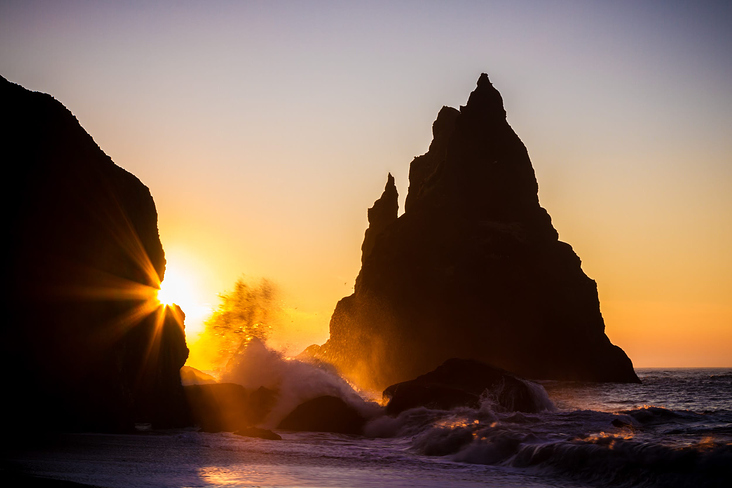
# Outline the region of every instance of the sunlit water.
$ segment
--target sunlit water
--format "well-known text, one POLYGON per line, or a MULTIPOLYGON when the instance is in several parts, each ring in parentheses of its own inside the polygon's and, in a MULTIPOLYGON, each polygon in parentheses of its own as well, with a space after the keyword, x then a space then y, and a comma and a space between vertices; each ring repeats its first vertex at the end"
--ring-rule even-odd
POLYGON ((382 417, 370 421, 364 438, 330 434, 281 432, 282 442, 245 438, 226 433, 210 434, 189 430, 130 435, 70 435, 56 448, 17 455, 14 465, 44 476, 108 487, 138 486, 191 487, 220 486, 358 487, 589 486, 667 486, 732 487, 732 369, 639 369, 642 385, 612 384, 543 383, 555 409, 535 414, 499 411, 487 397, 479 409, 459 409, 448 411, 413 409, 396 418, 382 417))

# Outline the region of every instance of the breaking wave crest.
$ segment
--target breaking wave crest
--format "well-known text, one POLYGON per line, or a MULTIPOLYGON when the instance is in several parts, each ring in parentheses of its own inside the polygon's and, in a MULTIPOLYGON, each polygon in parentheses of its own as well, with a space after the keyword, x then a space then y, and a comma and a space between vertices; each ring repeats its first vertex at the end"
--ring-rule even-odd
POLYGON ((268 428, 275 428, 283 418, 304 402, 325 395, 336 396, 351 405, 365 417, 369 418, 380 413, 380 406, 365 399, 330 366, 323 364, 306 362, 285 357, 279 352, 269 348, 257 338, 253 338, 246 348, 236 359, 233 365, 221 375, 221 381, 243 385, 246 389, 268 388, 278 392, 277 401, 263 425, 268 428))
POLYGON ((556 408, 543 386, 535 382, 516 378, 526 386, 529 393, 528 401, 529 405, 524 405, 526 400, 517 389, 506 388, 502 381, 497 387, 485 391, 481 398, 481 409, 496 412, 511 412, 519 410, 534 412, 551 411, 555 411, 556 408))
POLYGON ((697 487, 719 487, 731 485, 732 445, 724 443, 700 442, 685 447, 675 448, 666 445, 626 439, 622 436, 606 435, 568 441, 533 444, 521 444, 509 465, 522 468, 534 466, 560 473, 568 477, 610 485, 622 486, 697 487))
MULTIPOLYGON (((512 412, 495 403, 495 392, 485 394, 482 404, 476 409, 463 407, 450 410, 435 410, 421 407, 405 411, 395 417, 374 418, 367 426, 366 435, 372 437, 396 437, 411 438, 411 448, 415 453, 461 463, 489 465, 560 477, 577 482, 603 486, 686 487, 732 487, 732 416, 729 411, 698 413, 690 411, 677 411, 655 406, 646 406, 625 411, 609 412, 588 410, 558 411, 550 402, 544 411, 537 413, 512 412)), ((537 399, 547 395, 539 385, 537 399)))
MULTIPOLYGON (((503 384, 493 389, 485 391, 481 397, 480 405, 475 409, 467 407, 459 407, 448 410, 439 410, 422 407, 407 410, 394 417, 384 415, 374 418, 366 425, 364 433, 368 437, 376 438, 381 437, 393 437, 416 436, 429 429, 434 425, 457 425, 465 423, 476 425, 496 422, 499 414, 520 422, 522 418, 527 422, 533 421, 530 417, 526 417, 512 405, 519 405, 519 399, 512 403, 510 395, 516 393, 516 389, 504 391, 503 384)), ((528 387, 533 405, 533 410, 537 412, 547 412, 556 411, 556 408, 543 387, 537 383, 522 380, 528 387)))
POLYGON ((732 443, 729 436, 729 416, 710 415, 673 411, 659 407, 647 407, 616 413, 591 411, 545 412, 534 414, 500 412, 491 414, 483 409, 454 411, 440 417, 436 412, 405 412, 399 417, 404 421, 400 433, 413 436, 412 447, 415 452, 428 456, 441 456, 455 462, 501 466, 561 476, 572 480, 611 486, 715 487, 732 486, 732 443), (403 427, 416 417, 422 419, 424 428, 417 433, 403 427))

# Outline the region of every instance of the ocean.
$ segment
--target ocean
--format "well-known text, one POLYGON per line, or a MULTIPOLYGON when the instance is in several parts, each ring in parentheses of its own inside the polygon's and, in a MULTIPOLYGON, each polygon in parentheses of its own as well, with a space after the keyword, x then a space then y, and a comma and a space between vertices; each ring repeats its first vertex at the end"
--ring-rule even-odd
POLYGON ((194 429, 142 432, 136 435, 68 434, 52 445, 16 452, 6 460, 5 469, 19 470, 42 477, 106 487, 383 487, 732 487, 732 369, 637 369, 642 384, 601 384, 546 382, 532 386, 534 393, 547 410, 534 414, 503 411, 487 395, 478 409, 462 408, 446 411, 419 408, 403 412, 397 417, 377 416, 367 424, 365 436, 277 431, 284 439, 276 441, 242 437, 229 433, 200 433, 194 429))

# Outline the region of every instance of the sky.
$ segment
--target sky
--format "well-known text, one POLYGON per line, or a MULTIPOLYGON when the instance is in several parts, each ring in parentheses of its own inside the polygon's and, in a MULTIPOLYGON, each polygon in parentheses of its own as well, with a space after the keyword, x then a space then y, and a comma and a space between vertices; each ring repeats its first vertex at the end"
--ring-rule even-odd
POLYGON ((442 105, 464 105, 481 72, 486 72, 503 96, 509 122, 527 147, 538 179, 540 203, 548 210, 562 240, 571 244, 582 260, 584 271, 597 282, 608 337, 627 352, 637 367, 732 366, 732 28, 732 4, 725 1, 520 1, 260 2, 208 1, 4 1, 0 3, 0 75, 29 89, 49 93, 64 104, 109 156, 150 188, 158 208, 160 233, 168 260, 168 279, 186 283, 189 336, 195 338, 195 326, 239 277, 271 279, 279 289, 279 302, 287 317, 275 338, 290 354, 327 339, 329 318, 338 300, 350 294, 360 266, 360 247, 367 224, 367 210, 381 194, 389 171, 395 176, 402 208, 408 185, 409 162, 429 148, 432 123, 442 105))

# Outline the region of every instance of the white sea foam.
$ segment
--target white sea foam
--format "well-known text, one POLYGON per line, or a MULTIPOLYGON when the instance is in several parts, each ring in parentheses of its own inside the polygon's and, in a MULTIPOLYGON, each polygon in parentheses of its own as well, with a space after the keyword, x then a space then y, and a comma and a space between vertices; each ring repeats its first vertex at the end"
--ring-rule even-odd
POLYGON ((277 402, 262 426, 269 428, 275 428, 283 418, 304 402, 322 396, 328 395, 338 397, 355 408, 366 418, 370 418, 381 413, 381 408, 375 403, 366 401, 358 392, 332 369, 326 365, 306 362, 294 359, 286 358, 280 353, 269 348, 261 341, 254 338, 234 362, 230 369, 221 375, 222 382, 237 383, 249 389, 264 387, 278 391, 277 402))

